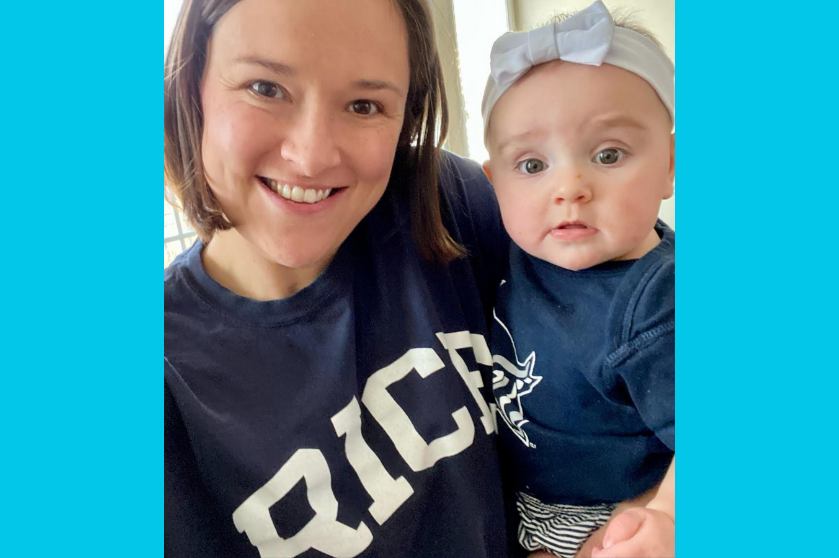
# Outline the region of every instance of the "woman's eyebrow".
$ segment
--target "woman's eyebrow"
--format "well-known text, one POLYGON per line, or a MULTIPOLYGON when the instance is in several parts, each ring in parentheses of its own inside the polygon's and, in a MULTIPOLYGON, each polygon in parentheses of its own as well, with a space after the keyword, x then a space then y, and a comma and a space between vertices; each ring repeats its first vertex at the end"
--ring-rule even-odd
POLYGON ((373 80, 363 79, 355 81, 352 85, 357 88, 370 91, 389 90, 403 97, 404 94, 401 89, 394 84, 390 82, 382 80, 373 80))
POLYGON ((295 75, 295 71, 289 66, 285 64, 267 59, 253 56, 243 56, 234 60, 235 63, 261 66, 281 75, 291 77, 295 75))
MULTIPOLYGON (((296 73, 291 67, 285 64, 275 61, 255 56, 242 56, 233 61, 238 64, 256 65, 270 70, 278 74, 288 77, 293 77, 296 73)), ((404 93, 400 88, 391 82, 383 80, 362 79, 353 82, 352 85, 359 89, 371 91, 385 90, 389 90, 403 97, 404 93)))

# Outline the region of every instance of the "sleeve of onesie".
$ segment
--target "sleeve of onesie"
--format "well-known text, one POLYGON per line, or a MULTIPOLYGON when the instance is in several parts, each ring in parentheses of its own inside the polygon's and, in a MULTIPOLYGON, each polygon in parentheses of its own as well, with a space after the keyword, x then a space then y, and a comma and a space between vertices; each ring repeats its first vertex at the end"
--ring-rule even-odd
POLYGON ((633 295, 625 323, 627 333, 624 342, 606 358, 605 368, 611 368, 611 374, 621 379, 636 409, 644 422, 666 446, 675 451, 675 263, 669 262, 656 270, 648 282, 633 295))

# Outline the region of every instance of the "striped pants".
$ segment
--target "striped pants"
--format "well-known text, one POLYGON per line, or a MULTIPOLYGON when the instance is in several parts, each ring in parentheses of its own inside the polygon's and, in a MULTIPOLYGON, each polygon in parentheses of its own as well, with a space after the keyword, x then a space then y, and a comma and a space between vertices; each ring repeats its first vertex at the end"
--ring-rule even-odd
POLYGON ((579 549, 592 533, 609 521, 612 512, 617 504, 603 504, 596 506, 581 506, 543 503, 534 497, 523 493, 518 493, 516 505, 520 519, 518 534, 519 543, 526 549, 532 551, 543 549, 563 558, 573 558, 579 549))

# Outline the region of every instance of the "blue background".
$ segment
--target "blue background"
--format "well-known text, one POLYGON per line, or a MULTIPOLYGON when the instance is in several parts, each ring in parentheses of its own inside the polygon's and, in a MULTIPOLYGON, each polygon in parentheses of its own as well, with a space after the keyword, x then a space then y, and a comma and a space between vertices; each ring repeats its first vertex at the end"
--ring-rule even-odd
MULTIPOLYGON (((5 251, 2 269, 2 390, 2 555, 154 556, 162 553, 161 434, 158 368, 163 344, 159 276, 161 184, 152 149, 159 127, 159 47, 160 7, 149 3, 87 2, 4 6, 0 16, 2 129, 0 151, 5 251)), ((837 222, 836 89, 836 10, 827 3, 682 2, 679 6, 679 164, 678 403, 680 427, 679 556, 835 555, 831 514, 836 505, 833 453, 837 408, 835 359, 829 357, 837 343, 834 227, 837 222)))
POLYGON ((677 405, 680 427, 680 527, 678 539, 679 556, 725 556, 838 555, 833 539, 836 498, 833 453, 837 408, 835 359, 828 357, 836 345, 836 222, 836 65, 837 9, 827 2, 702 2, 681 2, 677 13, 679 126, 678 155, 679 276, 677 290, 677 405))
POLYGON ((0 8, 0 107, 0 157, 5 249, 2 264, 2 347, 0 400, 2 484, 0 492, 0 556, 153 556, 162 554, 162 495, 160 491, 162 442, 159 364, 163 346, 159 265, 161 185, 154 138, 159 133, 160 5, 143 2, 31 2, 12 2, 0 8))

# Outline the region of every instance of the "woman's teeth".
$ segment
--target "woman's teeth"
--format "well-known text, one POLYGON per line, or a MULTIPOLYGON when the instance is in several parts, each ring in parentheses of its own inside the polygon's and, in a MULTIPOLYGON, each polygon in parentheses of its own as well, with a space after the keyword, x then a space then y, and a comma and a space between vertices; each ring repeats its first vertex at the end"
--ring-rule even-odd
POLYGON ((265 178, 264 183, 273 191, 284 198, 295 202, 313 204, 319 202, 331 195, 332 189, 304 189, 298 186, 293 186, 279 184, 273 180, 265 178))

